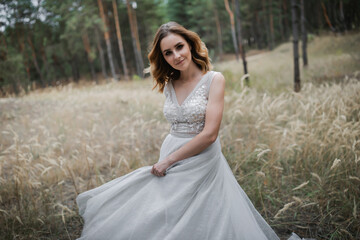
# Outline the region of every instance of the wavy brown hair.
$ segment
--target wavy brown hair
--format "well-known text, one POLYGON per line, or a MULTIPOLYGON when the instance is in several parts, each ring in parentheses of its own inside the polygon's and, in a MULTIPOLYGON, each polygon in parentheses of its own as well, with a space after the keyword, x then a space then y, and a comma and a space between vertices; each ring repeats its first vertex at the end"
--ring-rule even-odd
POLYGON ((175 22, 169 22, 160 26, 155 35, 148 58, 150 63, 150 72, 154 79, 155 83, 154 90, 157 86, 159 92, 163 92, 166 82, 179 79, 180 75, 180 71, 175 69, 168 64, 164 58, 161 51, 160 44, 161 40, 170 34, 177 34, 181 36, 186 40, 190 47, 192 56, 192 59, 197 66, 205 73, 211 69, 210 59, 208 55, 208 51, 205 45, 201 40, 198 34, 185 28, 179 24, 175 22))

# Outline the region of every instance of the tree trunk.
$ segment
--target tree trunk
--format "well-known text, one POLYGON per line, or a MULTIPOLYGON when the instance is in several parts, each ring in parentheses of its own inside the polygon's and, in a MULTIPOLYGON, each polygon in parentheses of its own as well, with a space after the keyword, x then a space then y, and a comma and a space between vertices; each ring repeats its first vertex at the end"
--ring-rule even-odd
MULTIPOLYGON (((19 48, 21 53, 24 57, 24 59, 23 61, 27 75, 29 83, 31 81, 30 70, 28 59, 27 53, 26 53, 25 49, 24 38, 21 36, 19 36, 19 32, 16 33, 19 45, 19 48)), ((19 91, 17 88, 16 92, 18 93, 19 91)))
POLYGON ((343 30, 345 32, 347 31, 347 27, 346 26, 344 14, 343 9, 343 2, 344 1, 340 0, 339 7, 340 15, 340 19, 343 30))
POLYGON ((89 35, 85 32, 82 36, 82 38, 85 50, 87 55, 87 58, 90 68, 93 81, 94 79, 97 85, 98 83, 98 81, 96 77, 94 68, 93 63, 93 57, 91 55, 91 48, 88 36, 89 35))
POLYGON ((321 2, 321 5, 323 9, 323 12, 325 19, 331 30, 331 31, 335 32, 335 28, 333 27, 329 18, 327 14, 326 8, 323 2, 321 2))
POLYGON ((67 44, 65 44, 65 55, 66 55, 70 58, 69 63, 71 67, 72 77, 72 81, 78 83, 79 79, 80 79, 79 66, 78 62, 78 58, 76 54, 71 54, 74 52, 69 49, 69 45, 67 44))
POLYGON ((110 38, 109 29, 106 17, 104 13, 103 4, 102 5, 102 0, 97 0, 99 8, 100 13, 105 30, 104 31, 104 35, 107 47, 107 53, 109 60, 110 67, 113 79, 116 80, 118 80, 117 76, 116 76, 113 59, 111 45, 110 38))
POLYGON ((95 33, 95 35, 97 44, 97 48, 99 52, 99 55, 101 64, 102 74, 105 79, 107 79, 108 78, 106 70, 106 65, 104 57, 104 53, 101 43, 101 39, 100 39, 98 30, 96 28, 95 33))
POLYGON ((288 38, 289 30, 288 14, 287 0, 283 0, 283 4, 282 7, 283 5, 284 17, 285 15, 284 20, 284 30, 285 36, 287 36, 288 38))
POLYGON ((267 19, 268 21, 267 15, 268 17, 268 12, 266 7, 266 3, 265 0, 262 0, 262 4, 263 20, 263 25, 265 29, 265 37, 266 41, 265 41, 268 46, 269 49, 272 50, 271 44, 270 33, 269 25, 267 19))
POLYGON ((5 61, 7 58, 7 51, 8 53, 7 45, 5 37, 5 35, 1 34, 1 43, 4 48, 4 50, 0 52, 0 60, 1 60, 5 61))
POLYGON ((115 0, 112 0, 113 7, 114 11, 114 17, 116 28, 117 37, 118 41, 119 49, 121 58, 122 66, 125 78, 127 81, 129 78, 128 70, 127 66, 126 59, 124 51, 122 39, 120 27, 119 22, 118 14, 117 5, 115 0))
POLYGON ((32 55, 32 59, 36 70, 40 77, 40 80, 42 87, 46 87, 42 73, 39 67, 36 54, 35 49, 31 40, 30 36, 27 36, 27 40, 30 46, 32 55))
POLYGON ((143 77, 144 73, 144 66, 142 54, 141 47, 139 39, 138 31, 138 27, 137 20, 136 11, 132 11, 133 20, 134 26, 134 30, 136 42, 136 44, 138 55, 140 65, 141 73, 139 76, 143 77))
POLYGON ((272 0, 270 0, 269 7, 269 14, 270 30, 270 49, 271 51, 274 47, 274 30, 273 13, 272 0))
POLYGON ((259 13, 260 12, 256 11, 255 16, 255 26, 254 28, 257 44, 258 49, 262 49, 262 38, 260 34, 259 33, 259 28, 260 24, 259 13))
MULTIPOLYGON (((235 6, 235 11, 237 23, 237 30, 238 44, 240 52, 242 59, 244 71, 245 76, 248 72, 247 67, 247 63, 246 59, 245 50, 243 47, 242 42, 242 35, 241 22, 239 4, 239 0, 235 0, 236 5, 235 6)), ((246 77, 246 84, 249 85, 249 77, 246 77)))
POLYGON ((305 0, 301 0, 301 23, 302 41, 302 53, 303 65, 306 66, 308 65, 307 50, 307 33, 306 24, 305 11, 304 4, 305 0))
POLYGON ((334 23, 333 24, 333 28, 334 27, 336 33, 336 27, 337 29, 336 22, 336 18, 334 10, 337 8, 334 6, 336 5, 334 5, 332 0, 327 0, 329 1, 326 1, 327 8, 326 8, 328 11, 328 16, 330 20, 330 22, 334 23), (334 7, 335 9, 333 9, 334 7))
POLYGON ((65 81, 68 81, 68 77, 64 68, 61 63, 61 59, 60 61, 57 56, 53 53, 51 57, 55 65, 55 67, 60 69, 60 71, 65 79, 67 80, 65 81))
MULTIPOLYGON (((251 37, 251 35, 254 39, 253 43, 256 43, 258 48, 259 48, 258 43, 258 42, 255 30, 255 17, 254 17, 255 15, 253 15, 251 21, 251 25, 250 30, 251 34, 250 39, 251 37)), ((256 14, 256 12, 254 13, 256 14)))
POLYGON ((299 92, 301 88, 300 81, 299 59, 298 42, 298 28, 297 9, 297 5, 296 0, 291 0, 292 16, 292 20, 293 40, 293 45, 294 65, 294 88, 295 92, 299 92))
MULTIPOLYGON (((7 44, 6 41, 5 36, 1 34, 1 43, 3 47, 4 45, 4 50, 1 50, 0 48, 0 61, 6 61, 7 57, 7 52, 8 52, 7 48, 7 44)), ((5 81, 2 77, 1 75, 0 77, 0 86, 1 96, 5 96, 6 94, 5 90, 2 88, 2 84, 3 85, 5 81)))
POLYGON ((134 17, 132 12, 132 8, 130 5, 130 1, 128 0, 126 0, 127 8, 128 15, 131 33, 132 38, 132 42, 134 50, 135 59, 137 72, 138 76, 143 77, 143 72, 144 66, 143 61, 141 55, 141 51, 138 37, 136 24, 134 20, 134 17))
POLYGON ((229 5, 228 0, 224 0, 225 6, 230 18, 231 28, 232 38, 235 51, 236 57, 237 62, 239 59, 239 51, 236 38, 235 25, 234 21, 234 17, 233 13, 230 8, 229 5))
POLYGON ((319 11, 319 13, 317 15, 317 26, 316 31, 317 35, 319 35, 321 30, 323 29, 323 23, 322 12, 321 14, 322 10, 321 2, 317 2, 316 5, 316 6, 319 11))
POLYGON ((213 4, 213 8, 215 20, 217 32, 217 36, 218 50, 218 60, 222 60, 223 51, 223 47, 222 36, 220 23, 218 15, 218 12, 215 6, 213 4))
POLYGON ((77 58, 76 56, 72 56, 70 62, 72 71, 73 81, 77 83, 79 82, 80 76, 78 68, 78 63, 77 58))
POLYGON ((43 60, 43 65, 42 69, 44 69, 45 80, 46 79, 48 79, 48 69, 49 69, 48 65, 49 65, 46 54, 44 44, 42 40, 41 45, 40 51, 42 62, 43 60))
MULTIPOLYGON (((283 22, 283 17, 282 8, 278 5, 277 7, 279 11, 279 18, 278 16, 279 21, 279 25, 281 37, 281 40, 284 41, 285 39, 284 31, 283 22)), ((278 4, 280 4, 279 2, 278 4)))

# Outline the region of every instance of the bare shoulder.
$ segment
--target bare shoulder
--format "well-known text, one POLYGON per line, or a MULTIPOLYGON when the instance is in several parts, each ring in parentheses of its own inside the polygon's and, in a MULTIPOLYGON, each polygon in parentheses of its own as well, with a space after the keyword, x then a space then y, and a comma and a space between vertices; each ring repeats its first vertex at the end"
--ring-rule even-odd
POLYGON ((224 89, 225 85, 225 79, 222 73, 220 72, 215 72, 211 85, 211 88, 219 88, 224 89))
POLYGON ((210 87, 209 94, 209 99, 212 99, 216 101, 217 102, 224 98, 225 84, 225 79, 222 73, 218 72, 217 71, 213 77, 210 87))

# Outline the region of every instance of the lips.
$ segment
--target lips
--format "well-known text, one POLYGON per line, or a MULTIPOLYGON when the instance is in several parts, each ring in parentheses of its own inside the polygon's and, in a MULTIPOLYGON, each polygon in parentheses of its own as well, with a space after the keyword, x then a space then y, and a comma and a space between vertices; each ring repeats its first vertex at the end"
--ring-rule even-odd
POLYGON ((182 59, 182 60, 176 63, 176 65, 179 65, 184 62, 185 59, 182 59))

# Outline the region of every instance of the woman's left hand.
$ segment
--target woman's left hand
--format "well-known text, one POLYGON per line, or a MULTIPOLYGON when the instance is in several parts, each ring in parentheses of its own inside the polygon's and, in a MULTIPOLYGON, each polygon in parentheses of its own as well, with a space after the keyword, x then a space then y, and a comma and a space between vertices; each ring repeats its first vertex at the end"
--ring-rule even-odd
POLYGON ((170 164, 167 160, 163 160, 153 165, 151 172, 153 174, 159 177, 167 175, 165 174, 166 170, 170 165, 170 164))

